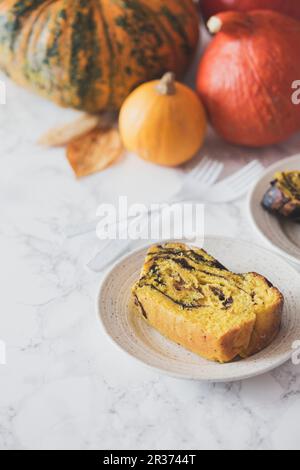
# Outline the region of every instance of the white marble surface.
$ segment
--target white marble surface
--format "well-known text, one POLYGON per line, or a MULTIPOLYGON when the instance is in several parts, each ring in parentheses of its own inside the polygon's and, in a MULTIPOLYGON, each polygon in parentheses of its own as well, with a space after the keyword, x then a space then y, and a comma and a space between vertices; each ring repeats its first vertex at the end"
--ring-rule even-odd
MULTIPOLYGON (((153 373, 132 361, 120 352, 107 340, 96 319, 94 301, 102 276, 89 271, 85 265, 100 246, 94 234, 73 240, 65 240, 63 234, 64 227, 92 218, 100 202, 116 201, 118 194, 128 195, 131 201, 150 202, 153 187, 161 200, 177 188, 180 178, 180 170, 166 170, 147 165, 133 156, 128 156, 105 172, 80 181, 75 179, 62 150, 40 149, 35 142, 43 131, 72 117, 73 112, 63 111, 17 87, 1 76, 7 82, 7 104, 0 107, 0 277, 2 288, 0 298, 0 338, 7 344, 7 364, 0 367, 0 449, 290 449, 300 449, 300 368, 289 363, 267 375, 240 383, 218 385, 180 381, 153 373)), ((257 156, 266 165, 300 151, 300 135, 282 145, 260 151, 237 148, 227 145, 211 133, 202 153, 225 162, 227 174, 257 156)), ((248 223, 245 200, 228 205, 206 206, 206 233, 231 236, 263 243, 254 233, 248 223)))

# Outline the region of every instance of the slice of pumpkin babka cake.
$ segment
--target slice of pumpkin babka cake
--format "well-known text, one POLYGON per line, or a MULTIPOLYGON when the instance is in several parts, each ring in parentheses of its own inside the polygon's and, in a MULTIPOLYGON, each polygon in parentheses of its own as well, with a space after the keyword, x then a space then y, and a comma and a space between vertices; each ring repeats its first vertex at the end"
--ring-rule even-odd
POLYGON ((176 243, 169 243, 151 247, 148 252, 139 281, 133 286, 133 294, 136 306, 146 321, 166 337, 191 351, 208 359, 225 363, 237 357, 247 357, 260 351, 269 345, 279 332, 284 301, 281 293, 266 279, 257 273, 237 274, 231 272, 203 250, 176 243))

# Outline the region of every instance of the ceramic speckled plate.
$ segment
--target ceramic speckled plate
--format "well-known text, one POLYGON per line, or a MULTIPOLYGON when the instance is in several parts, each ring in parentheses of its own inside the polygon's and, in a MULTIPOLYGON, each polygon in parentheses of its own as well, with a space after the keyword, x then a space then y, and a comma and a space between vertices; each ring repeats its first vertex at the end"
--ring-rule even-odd
POLYGON ((152 328, 139 316, 132 313, 130 292, 131 287, 138 278, 148 248, 140 249, 130 254, 115 265, 103 281, 97 302, 97 310, 103 326, 110 338, 126 353, 143 363, 157 370, 179 378, 199 380, 229 382, 256 376, 274 369, 289 360, 292 354, 292 345, 294 341, 300 339, 300 276, 292 267, 281 258, 260 247, 242 241, 213 237, 207 237, 204 245, 205 249, 230 269, 236 272, 256 271, 264 275, 276 286, 281 290, 285 297, 285 306, 281 331, 279 335, 270 347, 253 357, 228 364, 223 365, 208 361, 167 340, 152 328))
POLYGON ((299 155, 283 160, 282 160, 269 168, 252 190, 249 201, 250 215, 251 219, 260 235, 280 253, 294 263, 300 264, 300 224, 295 223, 282 218, 278 218, 264 210, 261 204, 263 197, 267 190, 277 171, 300 170, 300 155, 299 155))

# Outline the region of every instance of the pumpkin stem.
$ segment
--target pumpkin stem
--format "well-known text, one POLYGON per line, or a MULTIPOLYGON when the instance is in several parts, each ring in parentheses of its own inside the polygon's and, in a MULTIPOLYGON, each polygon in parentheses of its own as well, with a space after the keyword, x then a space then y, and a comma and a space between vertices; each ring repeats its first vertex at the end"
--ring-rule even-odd
POLYGON ((212 16, 207 23, 207 27, 210 33, 212 34, 216 34, 221 31, 223 25, 221 19, 216 16, 212 16))
POLYGON ((245 12, 238 12, 228 11, 212 16, 209 20, 207 24, 208 29, 211 34, 216 34, 221 31, 227 34, 235 36, 240 36, 244 34, 253 32, 253 21, 250 15, 245 12))
POLYGON ((171 96, 176 94, 175 78, 175 74, 172 72, 167 72, 162 78, 157 86, 157 89, 160 94, 165 95, 171 96))

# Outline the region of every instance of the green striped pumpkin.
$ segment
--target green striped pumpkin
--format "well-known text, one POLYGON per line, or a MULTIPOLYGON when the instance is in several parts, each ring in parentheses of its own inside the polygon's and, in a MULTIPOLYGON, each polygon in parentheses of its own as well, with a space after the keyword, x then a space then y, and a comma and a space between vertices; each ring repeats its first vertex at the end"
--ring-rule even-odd
POLYGON ((159 77, 168 70, 174 71, 179 76, 184 72, 197 45, 199 31, 197 14, 192 0, 23 0, 0 0, 0 68, 18 83, 31 89, 61 105, 91 112, 119 109, 126 96, 141 82, 159 77))

